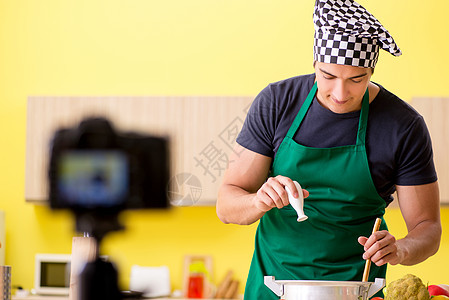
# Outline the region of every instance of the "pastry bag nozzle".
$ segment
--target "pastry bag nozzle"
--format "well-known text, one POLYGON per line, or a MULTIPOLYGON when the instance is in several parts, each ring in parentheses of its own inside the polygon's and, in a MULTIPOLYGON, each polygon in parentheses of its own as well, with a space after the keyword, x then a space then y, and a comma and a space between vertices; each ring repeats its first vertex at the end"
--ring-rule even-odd
POLYGON ((298 198, 294 198, 292 194, 292 193, 288 187, 285 187, 286 191, 288 195, 289 201, 291 205, 295 210, 296 211, 298 216, 297 221, 299 222, 307 220, 308 218, 304 213, 303 209, 304 199, 301 186, 300 185, 297 181, 293 181, 298 191, 298 198))

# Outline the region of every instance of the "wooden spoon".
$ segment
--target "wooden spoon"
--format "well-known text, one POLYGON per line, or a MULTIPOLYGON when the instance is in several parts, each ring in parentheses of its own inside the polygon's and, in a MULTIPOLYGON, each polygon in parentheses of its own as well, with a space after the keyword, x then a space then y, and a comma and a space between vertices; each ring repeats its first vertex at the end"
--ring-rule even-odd
MULTIPOLYGON (((370 269, 371 261, 372 260, 368 259, 366 261, 363 275, 362 282, 367 282, 368 280, 369 273, 370 269)), ((376 220, 373 229, 372 234, 373 234, 378 231, 382 221, 380 218, 376 218, 376 220)))

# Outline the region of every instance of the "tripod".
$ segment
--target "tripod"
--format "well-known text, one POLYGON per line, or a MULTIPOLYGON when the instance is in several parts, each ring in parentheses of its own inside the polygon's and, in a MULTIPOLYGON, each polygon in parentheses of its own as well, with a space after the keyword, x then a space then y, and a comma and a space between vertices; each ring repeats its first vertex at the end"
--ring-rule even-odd
POLYGON ((118 286, 118 273, 114 265, 110 262, 101 259, 100 254, 100 250, 101 241, 108 232, 123 229, 123 226, 118 223, 117 215, 101 215, 89 213, 76 215, 76 224, 77 230, 87 232, 93 237, 96 244, 96 251, 94 260, 86 264, 79 275, 79 285, 78 300, 118 300, 123 298, 118 286))

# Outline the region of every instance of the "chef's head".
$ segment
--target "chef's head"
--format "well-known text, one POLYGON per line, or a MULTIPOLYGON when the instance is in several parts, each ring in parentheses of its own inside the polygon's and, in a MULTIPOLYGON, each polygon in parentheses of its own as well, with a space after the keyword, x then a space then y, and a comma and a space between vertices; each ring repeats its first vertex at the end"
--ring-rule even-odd
POLYGON ((388 32, 373 15, 355 1, 349 0, 316 0, 313 18, 315 30, 313 51, 314 55, 314 64, 318 86, 318 96, 321 102, 330 97, 329 109, 337 113, 343 113, 359 109, 362 98, 372 75, 379 56, 380 47, 395 56, 403 54, 388 32))

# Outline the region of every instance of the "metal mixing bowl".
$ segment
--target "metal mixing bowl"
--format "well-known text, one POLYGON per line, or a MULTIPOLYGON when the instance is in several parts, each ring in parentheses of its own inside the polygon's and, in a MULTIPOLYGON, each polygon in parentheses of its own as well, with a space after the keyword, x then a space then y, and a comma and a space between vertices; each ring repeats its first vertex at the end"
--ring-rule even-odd
POLYGON ((300 280, 280 280, 276 281, 274 276, 264 276, 264 284, 268 287, 278 296, 285 300, 325 299, 328 300, 367 300, 380 290, 385 286, 385 279, 381 278, 376 278, 374 282, 340 281, 322 281, 300 280))

